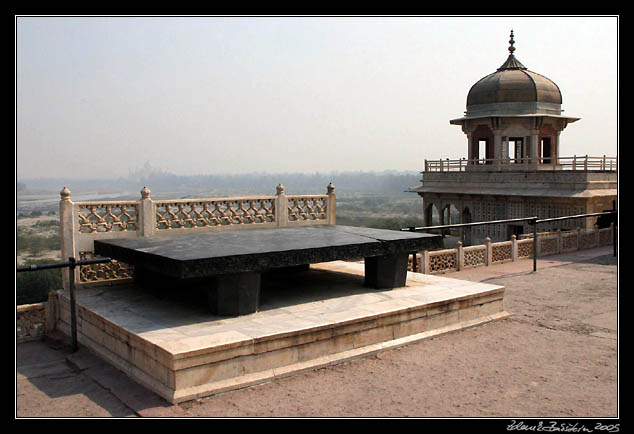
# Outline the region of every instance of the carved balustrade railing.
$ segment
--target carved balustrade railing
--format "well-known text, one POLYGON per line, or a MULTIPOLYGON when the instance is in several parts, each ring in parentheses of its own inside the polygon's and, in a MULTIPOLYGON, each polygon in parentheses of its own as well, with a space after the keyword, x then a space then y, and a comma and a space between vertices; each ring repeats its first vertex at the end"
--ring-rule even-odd
MULTIPOLYGON (((533 257, 534 242, 532 234, 524 234, 517 238, 514 234, 511 240, 492 243, 488 237, 484 244, 464 247, 459 240, 456 248, 420 252, 415 254, 416 268, 410 259, 408 269, 427 274, 444 273, 477 267, 529 258, 533 257)), ((579 229, 569 231, 543 232, 537 234, 537 252, 539 256, 545 256, 579 250, 611 245, 613 241, 614 225, 608 228, 583 230, 579 229)))
POLYGON ((425 160, 424 172, 453 172, 476 171, 510 171, 533 170, 556 170, 579 171, 617 171, 618 163, 617 157, 611 157, 603 156, 595 157, 586 155, 584 156, 575 156, 570 157, 546 157, 500 158, 490 159, 484 158, 464 159, 453 159, 425 160))
MULTIPOLYGON (((336 225, 336 197, 333 184, 328 185, 326 195, 286 195, 284 186, 280 184, 276 189, 276 195, 239 197, 163 200, 153 200, 149 189, 145 187, 141 192, 141 199, 137 201, 106 201, 72 202, 70 192, 66 187, 61 191, 60 212, 60 222, 62 258, 76 258, 87 260, 94 258, 94 241, 100 239, 169 236, 187 233, 235 229, 276 228, 319 224, 336 225)), ((83 284, 126 281, 132 278, 133 271, 130 265, 113 260, 104 264, 83 265, 75 270, 73 278, 77 284, 83 284)), ((68 287, 69 269, 62 269, 64 288, 68 287)))

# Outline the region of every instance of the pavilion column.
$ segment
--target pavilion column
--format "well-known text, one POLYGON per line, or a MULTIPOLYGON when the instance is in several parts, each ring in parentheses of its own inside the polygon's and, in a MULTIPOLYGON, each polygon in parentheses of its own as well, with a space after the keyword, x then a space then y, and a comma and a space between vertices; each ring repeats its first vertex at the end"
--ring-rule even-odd
POLYGON ((495 163, 499 168, 501 164, 504 152, 503 151, 503 143, 502 130, 498 129, 493 130, 494 136, 493 159, 496 160, 495 163))
POLYGON ((560 139, 560 135, 561 131, 556 131, 554 139, 554 143, 551 146, 551 150, 552 156, 554 160, 558 165, 559 163, 559 149, 560 149, 559 145, 560 139))
POLYGON ((422 196, 423 200, 424 211, 423 214, 424 226, 431 226, 432 218, 432 209, 431 201, 426 200, 424 196, 425 195, 422 196))
MULTIPOLYGON (((446 217, 447 205, 443 202, 441 202, 440 206, 441 206, 439 214, 440 214, 440 225, 442 226, 448 224, 446 217)), ((446 230, 441 228, 440 232, 441 236, 446 234, 446 230)))
POLYGON ((509 155, 509 141, 507 136, 502 136, 501 143, 501 151, 500 158, 505 161, 504 162, 504 163, 508 163, 509 155))
POLYGON ((539 130, 532 130, 530 136, 528 136, 529 142, 527 157, 528 155, 529 159, 529 163, 532 165, 536 165, 538 156, 538 148, 539 130))
POLYGON ((472 141, 472 135, 471 133, 467 133, 468 143, 468 163, 466 164, 472 164, 472 161, 474 157, 473 147, 474 148, 472 141))

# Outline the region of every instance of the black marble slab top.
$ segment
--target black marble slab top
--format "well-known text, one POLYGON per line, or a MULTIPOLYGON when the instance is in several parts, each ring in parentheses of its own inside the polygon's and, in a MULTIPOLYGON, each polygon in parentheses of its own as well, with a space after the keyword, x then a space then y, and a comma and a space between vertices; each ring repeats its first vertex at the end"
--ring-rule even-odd
POLYGON ((438 235, 336 225, 301 226, 303 227, 208 232, 191 234, 128 239, 94 240, 95 253, 102 256, 109 257, 165 275, 178 278, 194 278, 233 273, 265 271, 269 269, 337 260, 381 256, 402 252, 420 251, 425 249, 442 247, 442 238, 438 235))

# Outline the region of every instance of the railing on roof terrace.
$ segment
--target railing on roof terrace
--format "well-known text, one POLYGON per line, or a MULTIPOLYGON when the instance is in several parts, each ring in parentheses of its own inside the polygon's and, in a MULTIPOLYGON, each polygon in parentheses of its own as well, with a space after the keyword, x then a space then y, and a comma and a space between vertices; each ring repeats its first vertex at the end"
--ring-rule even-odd
POLYGON ((529 157, 519 158, 475 159, 451 159, 429 160, 425 159, 425 167, 424 172, 453 172, 476 171, 509 171, 532 170, 557 170, 580 171, 616 171, 618 162, 617 157, 608 157, 604 155, 599 157, 586 156, 574 156, 570 157, 549 157, 533 158, 529 157))
MULTIPOLYGON (((145 187, 141 190, 141 200, 72 202, 70 190, 65 187, 60 194, 60 224, 62 257, 76 257, 80 262, 94 258, 94 241, 98 239, 173 236, 178 234, 239 229, 291 227, 306 225, 336 225, 336 195, 332 183, 327 186, 325 194, 309 194, 287 195, 282 184, 277 185, 275 195, 165 200, 161 199, 152 199, 150 190, 145 187)), ((133 266, 113 260, 109 263, 78 267, 75 275, 63 269, 62 278, 65 289, 71 278, 81 285, 100 284, 107 282, 122 282, 133 278, 133 266)))
MULTIPOLYGON (((605 244, 609 244, 610 236, 606 235, 608 231, 611 235, 613 247, 613 255, 617 256, 617 226, 613 223, 617 222, 618 212, 615 201, 613 201, 613 210, 602 212, 541 219, 535 216, 520 218, 434 226, 401 228, 401 231, 422 232, 455 228, 469 228, 477 226, 518 222, 526 222, 533 227, 533 234, 519 241, 514 234, 511 249, 518 252, 513 254, 513 258, 533 256, 533 271, 537 271, 537 258, 540 250, 546 252, 549 248, 548 244, 553 244, 552 235, 547 233, 538 236, 537 226, 541 223, 573 219, 581 219, 595 217, 612 216, 613 221, 609 229, 597 229, 583 233, 579 230, 572 231, 576 236, 575 245, 577 249, 592 247, 605 244), (532 240, 538 240, 537 244, 532 240), (544 242, 542 236, 546 237, 544 242)), ((464 258, 462 251, 462 243, 459 241, 459 248, 431 252, 427 251, 423 252, 425 264, 424 269, 452 269, 459 270, 461 262, 464 258)), ((562 251, 562 245, 565 250, 569 248, 569 243, 564 242, 560 230, 554 243, 557 245, 558 253, 562 251)), ((493 247, 491 247, 490 240, 487 236, 487 254, 490 258, 483 262, 487 265, 494 261, 493 247)), ((420 269, 417 265, 419 252, 412 252, 412 272, 420 269)), ((508 250, 508 242, 494 243, 497 248, 508 250)), ((505 253, 498 252, 499 258, 508 258, 505 253)))
POLYGON ((276 186, 276 195, 264 196, 163 200, 153 200, 150 196, 150 190, 145 187, 141 190, 141 200, 72 202, 70 190, 65 187, 60 193, 60 228, 62 257, 68 258, 68 262, 18 267, 17 272, 35 271, 50 268, 61 268, 63 286, 69 290, 71 315, 71 336, 73 344, 73 351, 77 351, 77 335, 75 305, 75 289, 81 285, 120 283, 133 279, 133 266, 108 258, 96 257, 94 253, 94 241, 98 239, 170 236, 185 233, 244 228, 270 228, 293 227, 303 225, 336 225, 336 195, 332 183, 327 186, 326 194, 286 195, 283 184, 276 186))

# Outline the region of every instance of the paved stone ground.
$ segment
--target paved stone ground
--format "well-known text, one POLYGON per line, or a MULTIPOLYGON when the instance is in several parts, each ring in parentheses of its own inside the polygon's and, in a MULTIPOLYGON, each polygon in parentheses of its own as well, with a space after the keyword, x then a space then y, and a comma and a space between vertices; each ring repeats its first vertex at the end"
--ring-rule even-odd
MULTIPOLYGON (((16 347, 16 417, 240 417, 337 417, 504 418, 504 429, 512 418, 599 418, 607 425, 619 422, 618 378, 618 289, 617 262, 610 247, 546 257, 538 261, 538 272, 532 273, 532 259, 452 273, 447 277, 501 284, 506 287, 505 307, 513 316, 504 320, 446 335, 360 359, 259 385, 173 406, 146 390, 83 349, 72 355, 66 342, 53 339, 21 344, 16 347)), ((581 420, 585 428, 597 430, 596 421, 581 420)), ((536 425, 539 420, 529 420, 526 425, 536 425)))

